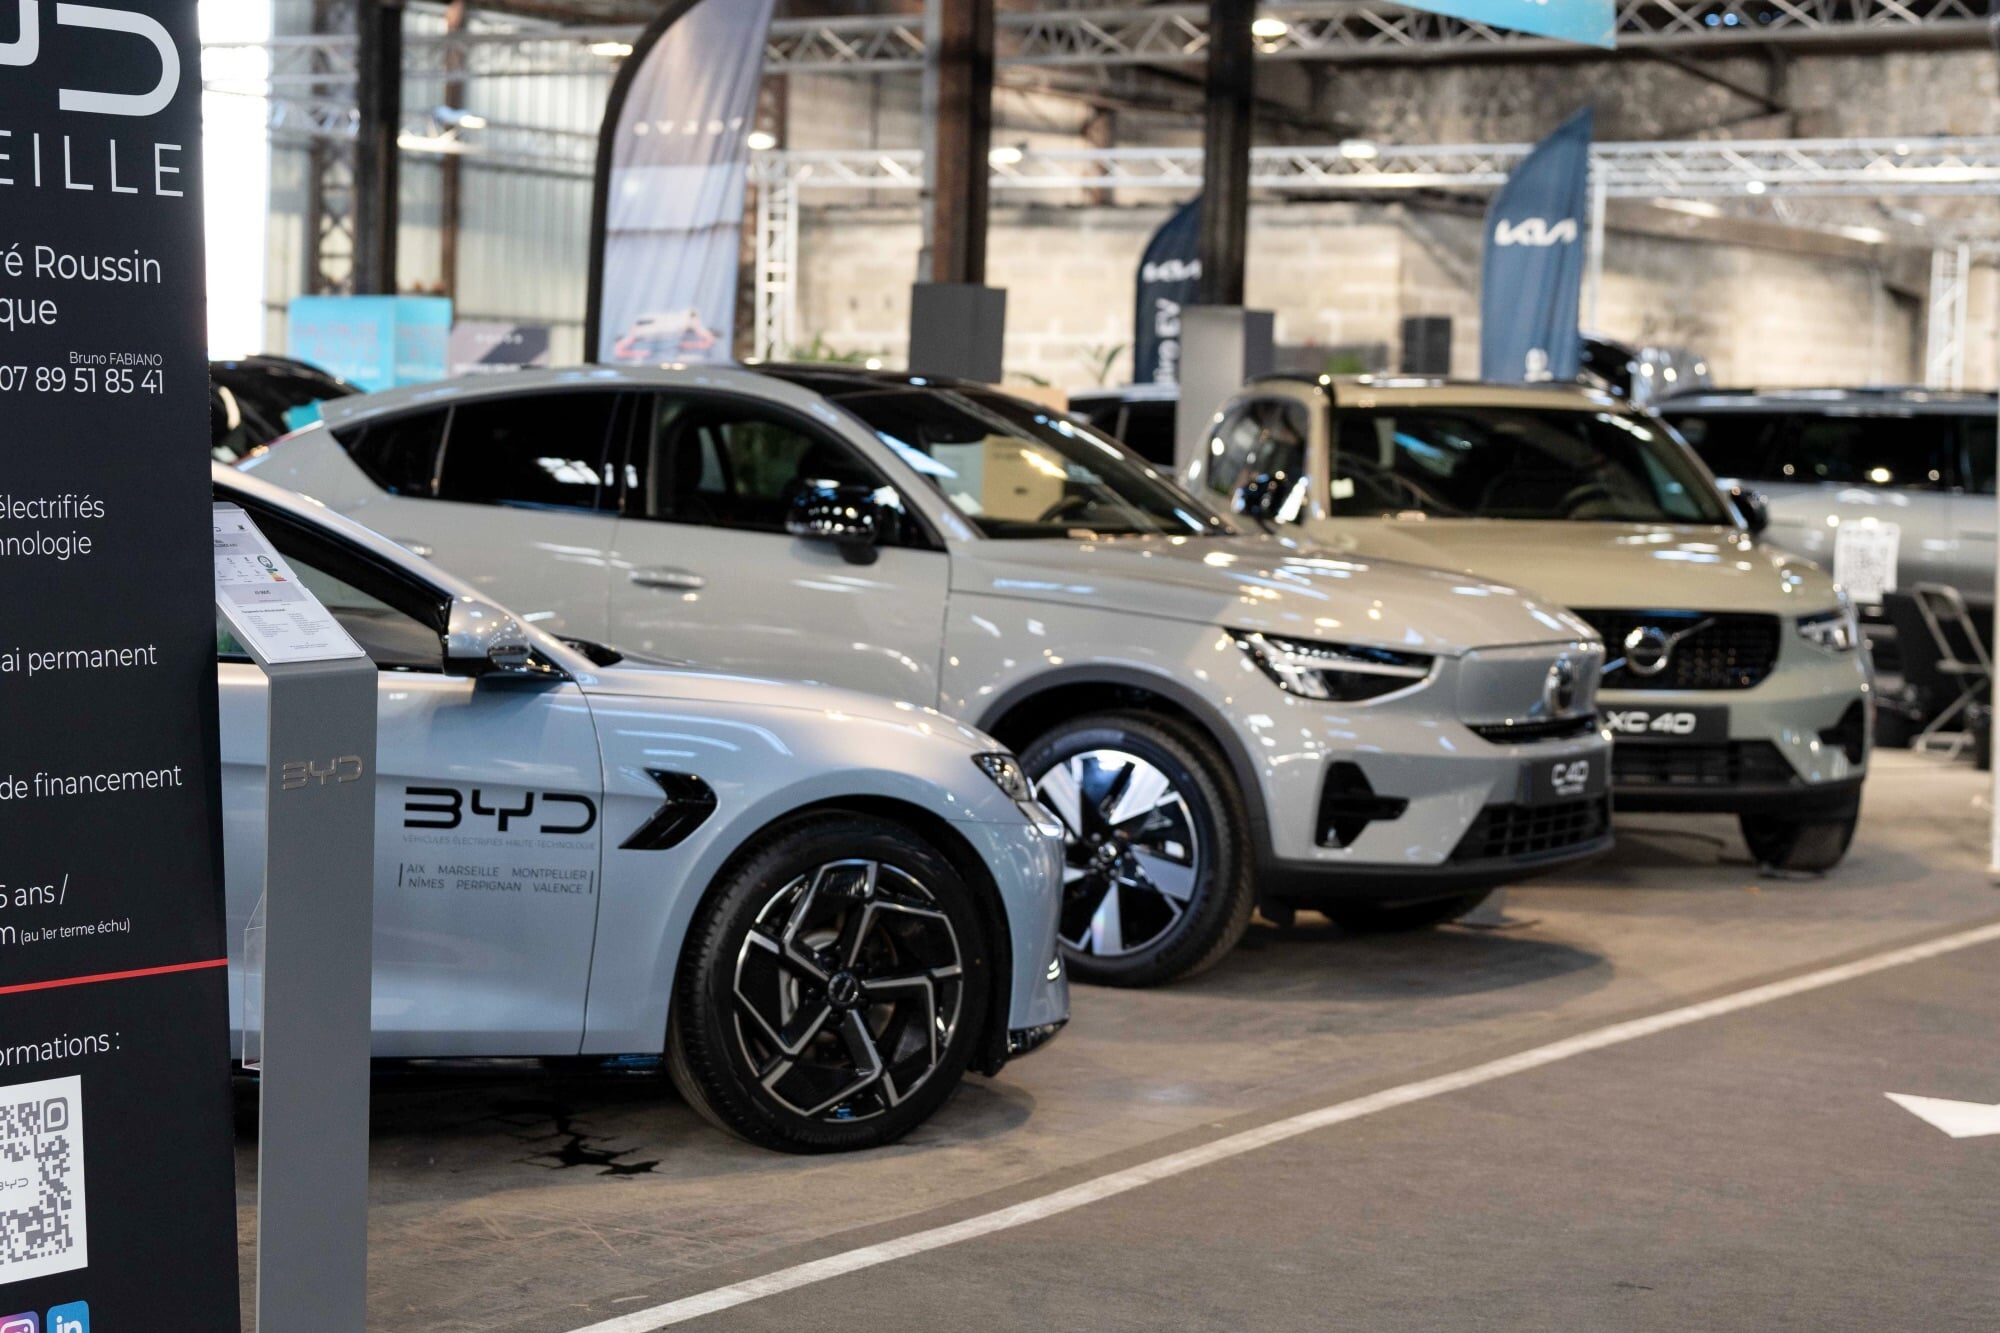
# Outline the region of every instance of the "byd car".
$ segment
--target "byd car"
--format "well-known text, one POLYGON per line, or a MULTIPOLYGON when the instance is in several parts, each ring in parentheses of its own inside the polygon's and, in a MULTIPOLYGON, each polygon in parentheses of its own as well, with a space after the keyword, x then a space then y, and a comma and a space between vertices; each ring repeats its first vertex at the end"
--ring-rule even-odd
POLYGON ((1416 560, 1506 581, 1569 605, 1601 633, 1607 651, 1601 699, 1614 736, 1613 787, 1619 809, 1736 813, 1753 856, 1779 869, 1828 870, 1844 856, 1856 823, 1870 745, 1869 678, 1852 605, 1819 567, 1760 541, 1698 459, 1658 420, 1605 393, 1551 386, 1514 388, 1405 379, 1273 379, 1256 381, 1218 414, 1208 447, 1188 469, 1191 487, 1216 501, 1358 556, 1416 560))
POLYGON ((985 388, 834 368, 621 369, 600 367, 452 383, 330 403, 326 419, 257 462, 257 475, 303 492, 436 559, 552 630, 695 659, 716 669, 819 680, 946 712, 1017 748, 1040 797, 1065 823, 1067 846, 1061 936, 1076 976, 1109 983, 1153 984, 1212 964, 1242 936, 1259 896, 1276 913, 1305 902, 1353 926, 1416 926, 1456 917, 1497 884, 1607 847, 1606 749, 1593 698, 1603 650, 1587 626, 1558 609, 1462 576, 1334 557, 1239 531, 1090 427, 985 388))
MULTIPOLYGON (((217 468, 215 496, 242 506, 380 668, 373 1044, 378 1057, 562 1056, 661 1053, 685 1097, 715 1124, 765 1146, 802 1152, 888 1143, 929 1117, 971 1068, 989 1073, 1052 1036, 1068 1017, 1068 996, 1055 941, 1062 871, 1062 833, 998 743, 935 713, 858 694, 638 663, 593 645, 559 641, 362 527, 255 479, 217 468)), ((225 629, 219 637, 227 883, 237 1030, 244 1024, 241 942, 262 885, 267 707, 264 676, 225 629)))

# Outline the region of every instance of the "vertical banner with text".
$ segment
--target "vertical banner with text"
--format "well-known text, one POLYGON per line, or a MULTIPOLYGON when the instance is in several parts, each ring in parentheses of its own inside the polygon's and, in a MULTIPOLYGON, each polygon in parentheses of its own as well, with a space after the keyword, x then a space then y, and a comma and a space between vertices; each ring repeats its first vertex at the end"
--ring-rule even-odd
POLYGON ((1586 108, 1535 147, 1514 170, 1486 214, 1481 287, 1481 378, 1495 382, 1574 381, 1581 366, 1580 304, 1587 254, 1592 113, 1586 108))
POLYGON ((1174 384, 1179 382, 1182 319, 1185 309, 1197 301, 1201 274, 1199 247, 1201 203, 1199 197, 1177 208, 1150 239, 1137 275, 1133 382, 1174 384))
POLYGON ((239 1324, 225 949, 221 879, 201 192, 199 49, 195 0, 130 0, 107 6, 0 0, 0 699, 0 1292, 0 1327, 107 1332, 235 1329, 239 1324))
POLYGON ((614 83, 602 125, 596 174, 585 354, 591 360, 626 363, 731 361, 749 148, 774 0, 672 0, 642 35, 614 83))

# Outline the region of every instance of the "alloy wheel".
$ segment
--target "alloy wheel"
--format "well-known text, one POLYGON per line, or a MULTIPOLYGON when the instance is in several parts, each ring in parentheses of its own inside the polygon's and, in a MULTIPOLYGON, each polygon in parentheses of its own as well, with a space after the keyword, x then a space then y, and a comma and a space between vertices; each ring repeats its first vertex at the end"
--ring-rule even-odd
POLYGON ((1139 954, 1172 932, 1190 907, 1197 885, 1201 850, 1189 802, 1160 768, 1139 755, 1115 749, 1093 749, 1063 759, 1036 780, 1038 794, 1066 825, 1065 891, 1060 934, 1064 945, 1079 954, 1107 958, 1139 954))
POLYGON ((734 981, 735 1037, 749 1068, 766 1093, 800 1116, 839 1123, 873 1118, 904 1102, 942 1063, 961 1018, 965 966, 956 932, 930 892, 912 874, 884 862, 857 859, 830 862, 786 884, 764 904, 739 950, 734 981))

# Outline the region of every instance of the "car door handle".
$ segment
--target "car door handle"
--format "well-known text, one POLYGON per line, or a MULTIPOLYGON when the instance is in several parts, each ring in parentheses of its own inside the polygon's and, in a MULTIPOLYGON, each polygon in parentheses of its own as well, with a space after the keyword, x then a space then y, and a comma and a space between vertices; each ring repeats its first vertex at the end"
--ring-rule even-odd
POLYGON ((391 537, 391 541, 420 558, 428 559, 435 555, 435 548, 428 544, 414 539, 391 537))
POLYGON ((634 568, 628 576, 631 583, 641 587, 680 591, 694 591, 702 589, 706 583, 705 577, 688 570, 670 567, 634 568))

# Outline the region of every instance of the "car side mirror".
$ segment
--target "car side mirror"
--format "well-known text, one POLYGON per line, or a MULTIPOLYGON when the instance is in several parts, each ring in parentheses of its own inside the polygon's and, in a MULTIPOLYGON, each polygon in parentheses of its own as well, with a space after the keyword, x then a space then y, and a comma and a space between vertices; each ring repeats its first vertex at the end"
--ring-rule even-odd
POLYGON ((787 519, 787 531, 794 537, 833 544, 850 563, 863 564, 874 562, 883 527, 882 512, 874 487, 863 485, 811 485, 794 497, 787 519))
POLYGON ((1256 475, 1237 487, 1232 496, 1232 511, 1247 518, 1269 522, 1275 522, 1297 482, 1280 475, 1265 473, 1256 475))
POLYGON ((538 653, 527 632, 513 616, 489 604, 469 598, 459 598, 452 603, 445 643, 446 670, 451 674, 466 676, 494 675, 537 678, 562 677, 563 671, 538 653))
POLYGON ((1747 530, 1753 536, 1761 534, 1769 525, 1770 520, 1767 500, 1763 494, 1735 484, 1728 489, 1728 497, 1742 519, 1747 530))

